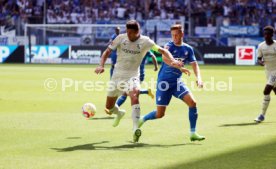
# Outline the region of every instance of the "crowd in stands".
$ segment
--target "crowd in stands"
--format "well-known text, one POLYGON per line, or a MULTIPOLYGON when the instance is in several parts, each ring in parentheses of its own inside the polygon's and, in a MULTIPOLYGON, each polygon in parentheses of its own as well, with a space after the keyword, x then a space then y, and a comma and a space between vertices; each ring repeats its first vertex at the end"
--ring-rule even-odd
POLYGON ((274 25, 276 22, 276 0, 190 0, 190 5, 188 0, 0 0, 0 26, 12 24, 10 25, 15 25, 17 20, 24 23, 43 23, 44 13, 46 14, 46 22, 51 24, 55 23, 64 24, 68 23, 77 24, 81 23, 86 24, 95 23, 100 20, 108 21, 113 20, 117 20, 136 19, 140 21, 146 19, 178 19, 182 17, 189 18, 190 14, 194 26, 205 26, 228 25, 260 25, 261 27, 265 25, 274 25), (44 6, 44 1, 46 2, 46 6, 44 6), (46 11, 44 12, 44 7, 46 7, 46 11))

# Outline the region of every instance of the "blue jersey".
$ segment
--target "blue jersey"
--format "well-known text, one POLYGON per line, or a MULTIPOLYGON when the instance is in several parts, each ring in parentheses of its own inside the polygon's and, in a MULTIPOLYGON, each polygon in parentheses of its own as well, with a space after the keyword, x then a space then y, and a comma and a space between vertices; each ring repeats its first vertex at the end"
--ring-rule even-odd
POLYGON ((141 82, 144 81, 145 73, 145 65, 147 58, 152 56, 154 54, 150 51, 148 51, 142 61, 140 65, 140 80, 141 82))
MULTIPOLYGON (((181 61, 185 64, 196 61, 196 60, 193 49, 192 47, 185 43, 179 46, 177 46, 171 41, 165 45, 168 49, 169 51, 175 59, 181 61)), ((181 78, 182 74, 182 72, 178 69, 168 65, 167 64, 163 62, 160 70, 158 76, 158 82, 163 81, 173 82, 177 82, 177 79, 181 78)))
MULTIPOLYGON (((113 50, 110 56, 111 58, 111 64, 114 65, 116 64, 117 56, 117 51, 115 50, 113 50)), ((112 38, 112 42, 118 35, 117 34, 113 34, 111 40, 112 38)))

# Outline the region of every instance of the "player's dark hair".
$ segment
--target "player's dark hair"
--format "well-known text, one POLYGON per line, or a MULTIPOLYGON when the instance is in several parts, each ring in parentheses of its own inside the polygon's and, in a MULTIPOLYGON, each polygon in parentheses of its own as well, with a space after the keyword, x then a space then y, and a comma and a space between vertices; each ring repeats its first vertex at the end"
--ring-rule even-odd
POLYGON ((172 25, 170 29, 171 31, 174 30, 179 30, 183 32, 183 28, 182 25, 178 24, 173 24, 175 25, 172 25))
POLYGON ((126 28, 129 29, 136 30, 134 31, 139 31, 140 27, 140 24, 135 20, 129 20, 126 24, 126 28))
POLYGON ((263 30, 264 31, 268 31, 272 34, 274 34, 275 30, 272 26, 265 26, 263 30))

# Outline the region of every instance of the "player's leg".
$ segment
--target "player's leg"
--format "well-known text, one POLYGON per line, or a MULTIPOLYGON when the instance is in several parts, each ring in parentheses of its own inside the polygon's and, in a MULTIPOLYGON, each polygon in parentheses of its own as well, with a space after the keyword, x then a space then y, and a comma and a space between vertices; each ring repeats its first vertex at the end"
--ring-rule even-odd
POLYGON ((110 79, 112 77, 114 69, 114 65, 112 63, 110 70, 110 79))
POLYGON ((150 120, 153 120, 158 119, 164 117, 166 109, 166 106, 157 106, 157 109, 149 113, 142 118, 140 118, 139 123, 139 129, 146 121, 150 120))
POLYGON ((178 81, 177 84, 177 85, 174 89, 173 95, 178 98, 185 102, 188 105, 189 109, 189 113, 190 131, 190 137, 191 141, 196 141, 196 140, 200 141, 205 139, 205 137, 198 134, 197 135, 196 129, 197 121, 198 117, 196 101, 193 95, 182 81, 178 81))
POLYGON ((117 99, 117 97, 109 97, 108 95, 106 103, 106 107, 105 112, 110 115, 112 114, 116 114, 116 116, 113 123, 113 127, 119 126, 118 125, 119 123, 122 118, 125 114, 125 110, 119 109, 119 108, 115 103, 117 99))
POLYGON ((273 89, 275 96, 276 94, 276 86, 275 85, 273 89))
POLYGON ((126 100, 127 98, 127 93, 125 92, 117 99, 116 104, 117 105, 120 107, 126 100))
POLYGON ((264 95, 264 97, 262 105, 261 114, 254 120, 259 123, 260 122, 264 121, 265 120, 265 116, 270 102, 270 94, 276 84, 276 74, 275 70, 273 73, 273 71, 271 72, 267 71, 266 73, 267 77, 267 81, 268 80, 263 93, 264 95))
POLYGON ((154 94, 153 94, 151 89, 140 89, 140 94, 145 94, 149 95, 153 100, 154 98, 154 94))
MULTIPOLYGON (((140 89, 140 94, 145 94, 149 95, 153 100, 154 98, 154 96, 151 90, 152 89, 140 89)), ((143 82, 144 80, 145 75, 144 72, 142 74, 140 69, 140 82, 143 82)))
POLYGON ((172 90, 170 88, 166 89, 165 86, 162 86, 163 84, 165 85, 165 83, 161 83, 162 85, 157 84, 156 99, 157 110, 155 110, 149 113, 139 120, 139 127, 141 127, 145 122, 149 120, 153 120, 161 118, 165 115, 166 108, 169 104, 172 97, 172 90), (165 89, 167 90, 162 90, 165 89))
POLYGON ((140 118, 140 112, 139 95, 139 89, 135 88, 133 89, 131 89, 133 90, 129 92, 129 96, 131 101, 132 111, 133 128, 133 140, 134 142, 138 142, 141 135, 142 134, 141 131, 138 126, 138 122, 140 118))
POLYGON ((273 86, 268 84, 265 87, 265 88, 263 92, 264 96, 262 105, 261 114, 254 120, 258 123, 259 123, 265 120, 265 116, 270 102, 270 94, 273 89, 273 86))
POLYGON ((108 92, 106 103, 106 107, 105 112, 110 115, 112 114, 116 114, 116 116, 113 123, 113 127, 119 126, 118 125, 120 121, 124 115, 125 114, 125 110, 119 109, 119 107, 115 104, 118 97, 117 96, 122 93, 122 92, 118 90, 115 84, 115 83, 112 82, 108 84, 111 86, 109 86, 111 90, 109 91, 108 92))
POLYGON ((140 82, 138 78, 136 77, 132 77, 128 82, 128 94, 131 102, 132 110, 133 129, 133 140, 134 142, 138 142, 141 135, 142 134, 141 131, 138 126, 138 122, 140 118, 140 111, 139 96, 140 82))
POLYGON ((190 129, 190 137, 191 141, 200 141, 205 139, 205 137, 198 134, 197 135, 196 128, 198 116, 196 102, 192 94, 192 93, 188 92, 190 93, 185 94, 182 98, 183 101, 188 105, 189 109, 189 113, 190 129))

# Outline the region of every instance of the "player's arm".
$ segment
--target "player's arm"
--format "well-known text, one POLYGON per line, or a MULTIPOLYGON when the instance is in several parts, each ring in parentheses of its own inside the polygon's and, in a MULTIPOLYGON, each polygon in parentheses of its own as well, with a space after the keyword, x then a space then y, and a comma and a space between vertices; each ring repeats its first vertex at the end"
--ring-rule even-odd
POLYGON ((109 47, 103 52, 103 53, 101 57, 101 60, 99 66, 95 69, 95 73, 100 74, 104 72, 104 66, 107 59, 110 55, 112 51, 109 47))
POLYGON ((119 45, 121 40, 121 36, 120 35, 118 36, 110 43, 108 47, 103 53, 101 57, 101 60, 98 67, 95 69, 95 73, 100 74, 104 72, 104 66, 107 59, 110 55, 112 52, 112 50, 116 50, 119 45))
POLYGON ((203 87, 203 81, 202 80, 200 71, 199 66, 197 62, 198 61, 193 61, 195 62, 191 62, 191 65, 193 69, 193 71, 196 77, 197 81, 197 86, 201 88, 203 87))
POLYGON ((262 66, 264 66, 263 56, 262 52, 260 48, 260 44, 258 47, 258 63, 262 66))
POLYGON ((162 54, 162 58, 166 58, 167 60, 166 59, 167 63, 166 61, 167 64, 173 66, 171 67, 180 68, 183 66, 183 63, 174 59, 170 52, 168 50, 161 47, 155 44, 151 49, 154 51, 158 52, 162 54))
POLYGON ((154 71, 158 71, 158 63, 155 55, 151 52, 150 53, 151 57, 155 68, 154 67, 154 71))
POLYGON ((191 64, 192 68, 197 80, 196 82, 198 87, 201 88, 203 87, 203 82, 202 80, 200 71, 199 66, 196 59, 193 48, 191 47, 189 47, 187 48, 188 52, 188 56, 187 61, 191 64))
MULTIPOLYGON (((190 76, 191 72, 187 69, 183 67, 173 66, 171 66, 177 68, 178 69, 183 73, 189 76, 190 76)), ((162 54, 163 63, 164 62, 169 65, 170 65, 170 61, 165 57, 164 58, 162 54)))

